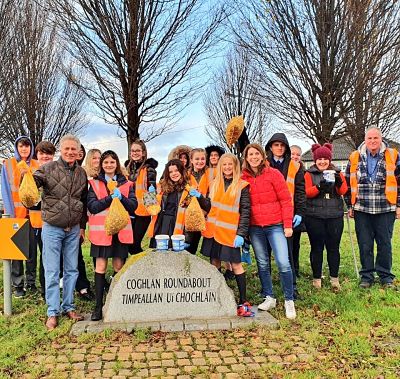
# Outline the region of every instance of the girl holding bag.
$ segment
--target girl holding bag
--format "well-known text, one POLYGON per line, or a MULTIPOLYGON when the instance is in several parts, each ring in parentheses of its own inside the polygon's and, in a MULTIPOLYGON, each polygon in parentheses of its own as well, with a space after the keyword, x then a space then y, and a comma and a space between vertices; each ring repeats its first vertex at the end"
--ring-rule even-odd
POLYGON ((133 215, 138 205, 133 188, 132 182, 128 181, 121 172, 120 162, 116 153, 110 150, 108 150, 101 155, 100 162, 100 173, 93 179, 89 180, 89 189, 87 205, 89 213, 89 239, 91 243, 90 255, 96 259, 95 278, 96 305, 91 317, 91 321, 97 321, 102 319, 102 311, 106 269, 108 258, 112 258, 114 271, 117 272, 121 269, 128 255, 129 244, 133 243, 133 235, 131 222, 117 234, 110 236, 105 233, 105 220, 113 199, 118 198, 128 213, 133 215), (111 195, 106 184, 111 181, 115 181, 118 184, 111 195))
MULTIPOLYGON (((166 165, 160 183, 161 192, 158 196, 160 203, 161 211, 157 216, 153 216, 148 235, 151 237, 150 245, 151 249, 156 247, 156 242, 153 236, 160 234, 165 234, 171 236, 174 234, 184 234, 185 216, 187 207, 183 206, 189 193, 187 189, 188 181, 185 169, 182 163, 179 159, 171 159, 166 165)), ((199 199, 199 203, 202 208, 206 210, 209 208, 209 202, 202 195, 199 199)))
POLYGON ((249 317, 255 315, 251 311, 251 307, 246 298, 246 274, 241 263, 241 258, 240 247, 242 247, 244 242, 244 238, 248 233, 250 218, 250 199, 248 183, 240 178, 240 163, 236 156, 228 153, 222 155, 216 169, 216 176, 210 190, 211 209, 208 214, 206 222, 206 229, 203 233, 203 242, 201 250, 202 254, 210 258, 213 265, 219 269, 221 266, 221 261, 230 262, 237 282, 240 297, 237 312, 238 316, 249 317))
POLYGON ((138 206, 135 213, 131 219, 134 236, 134 243, 130 246, 129 251, 132 254, 136 254, 143 251, 141 243, 151 221, 151 216, 147 210, 144 203, 143 198, 146 192, 155 192, 157 171, 156 170, 158 163, 154 158, 148 158, 146 144, 141 140, 134 140, 131 145, 130 152, 130 159, 127 166, 128 175, 128 179, 134 183, 135 193, 138 202, 138 206))
MULTIPOLYGON (((190 155, 190 159, 191 167, 189 171, 190 185, 192 188, 190 191, 190 195, 196 197, 199 201, 203 195, 203 197, 207 196, 209 189, 209 173, 206 165, 206 161, 207 157, 206 150, 202 148, 196 148, 191 150, 190 155)), ((190 246, 186 249, 192 254, 196 254, 197 250, 201 237, 201 232, 191 232, 186 232, 186 239, 190 246)))

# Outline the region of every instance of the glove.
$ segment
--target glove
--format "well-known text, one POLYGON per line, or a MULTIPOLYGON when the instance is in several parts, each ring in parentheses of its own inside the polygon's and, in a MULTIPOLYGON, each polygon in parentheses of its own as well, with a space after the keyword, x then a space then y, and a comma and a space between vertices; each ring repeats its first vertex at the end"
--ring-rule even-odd
POLYGON ((121 200, 122 196, 120 190, 117 188, 116 187, 111 195, 112 199, 117 198, 120 200, 121 200))
POLYGON ((150 185, 149 189, 148 187, 148 192, 151 193, 155 193, 156 191, 155 187, 152 185, 150 185))
POLYGON ((300 225, 300 224, 302 220, 302 216, 298 215, 295 215, 293 219, 293 228, 295 228, 300 225))
POLYGON ((201 197, 201 194, 198 190, 194 189, 190 189, 189 194, 194 197, 199 198, 201 197))
POLYGON ((320 192, 329 192, 330 189, 332 185, 329 183, 323 178, 322 178, 320 182, 317 186, 317 187, 320 192))
POLYGON ((242 252, 244 253, 248 253, 246 254, 250 253, 250 246, 251 244, 249 239, 247 238, 245 238, 244 241, 244 243, 242 247, 242 252))
POLYGON ((335 175, 335 185, 336 187, 340 187, 343 183, 343 181, 341 177, 339 172, 336 172, 335 175))
POLYGON ((243 246, 244 242, 244 238, 242 236, 236 235, 234 242, 234 248, 239 248, 243 246))

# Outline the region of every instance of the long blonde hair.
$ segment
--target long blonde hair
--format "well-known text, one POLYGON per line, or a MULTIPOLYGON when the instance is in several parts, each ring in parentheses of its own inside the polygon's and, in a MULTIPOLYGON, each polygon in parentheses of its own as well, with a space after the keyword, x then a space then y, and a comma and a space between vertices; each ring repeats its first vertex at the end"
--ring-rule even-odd
POLYGON ((219 186, 224 186, 223 163, 225 159, 231 159, 233 163, 233 175, 232 182, 228 188, 227 193, 232 197, 236 196, 237 192, 239 189, 239 185, 241 178, 240 162, 237 157, 233 154, 229 153, 224 153, 221 157, 216 168, 216 175, 214 180, 211 186, 209 198, 213 199, 218 190, 219 186))
POLYGON ((87 153, 85 161, 85 165, 84 168, 88 177, 97 177, 101 169, 100 165, 100 163, 98 168, 94 168, 92 164, 92 159, 95 153, 98 153, 101 157, 101 152, 99 149, 95 148, 94 149, 90 149, 87 153))

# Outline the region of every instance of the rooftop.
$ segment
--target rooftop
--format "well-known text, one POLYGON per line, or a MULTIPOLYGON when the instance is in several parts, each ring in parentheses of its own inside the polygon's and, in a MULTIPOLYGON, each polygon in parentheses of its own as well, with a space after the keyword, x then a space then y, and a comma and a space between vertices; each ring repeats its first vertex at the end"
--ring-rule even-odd
MULTIPOLYGON (((332 142, 333 148, 333 161, 343 161, 348 159, 352 151, 354 151, 354 146, 352 142, 349 137, 342 137, 332 142)), ((311 162, 313 161, 311 149, 307 150, 302 156, 302 162, 311 162)), ((400 151, 400 144, 396 142, 391 140, 387 140, 390 147, 393 147, 400 151)))

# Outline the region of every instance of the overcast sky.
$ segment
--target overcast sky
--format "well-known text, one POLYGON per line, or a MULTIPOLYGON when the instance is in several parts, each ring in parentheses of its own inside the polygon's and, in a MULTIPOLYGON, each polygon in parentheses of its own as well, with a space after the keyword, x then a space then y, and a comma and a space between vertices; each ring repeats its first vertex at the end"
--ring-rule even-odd
MULTIPOLYGON (((186 116, 178 122, 175 128, 156 138, 147 143, 148 156, 156 159, 159 163, 158 173, 161 174, 166 163, 168 154, 175 146, 184 144, 194 147, 205 147, 211 143, 205 132, 205 128, 207 124, 207 120, 202 108, 201 100, 186 110, 186 116)), ((111 125, 106 125, 102 120, 93 120, 81 140, 86 149, 97 148, 103 151, 110 149, 116 151, 122 163, 128 158, 126 139, 118 136, 117 130, 117 126, 111 125)), ((288 136, 289 144, 299 144, 305 152, 310 146, 310 142, 288 136)), ((281 128, 278 126, 274 132, 282 132, 281 128)))

